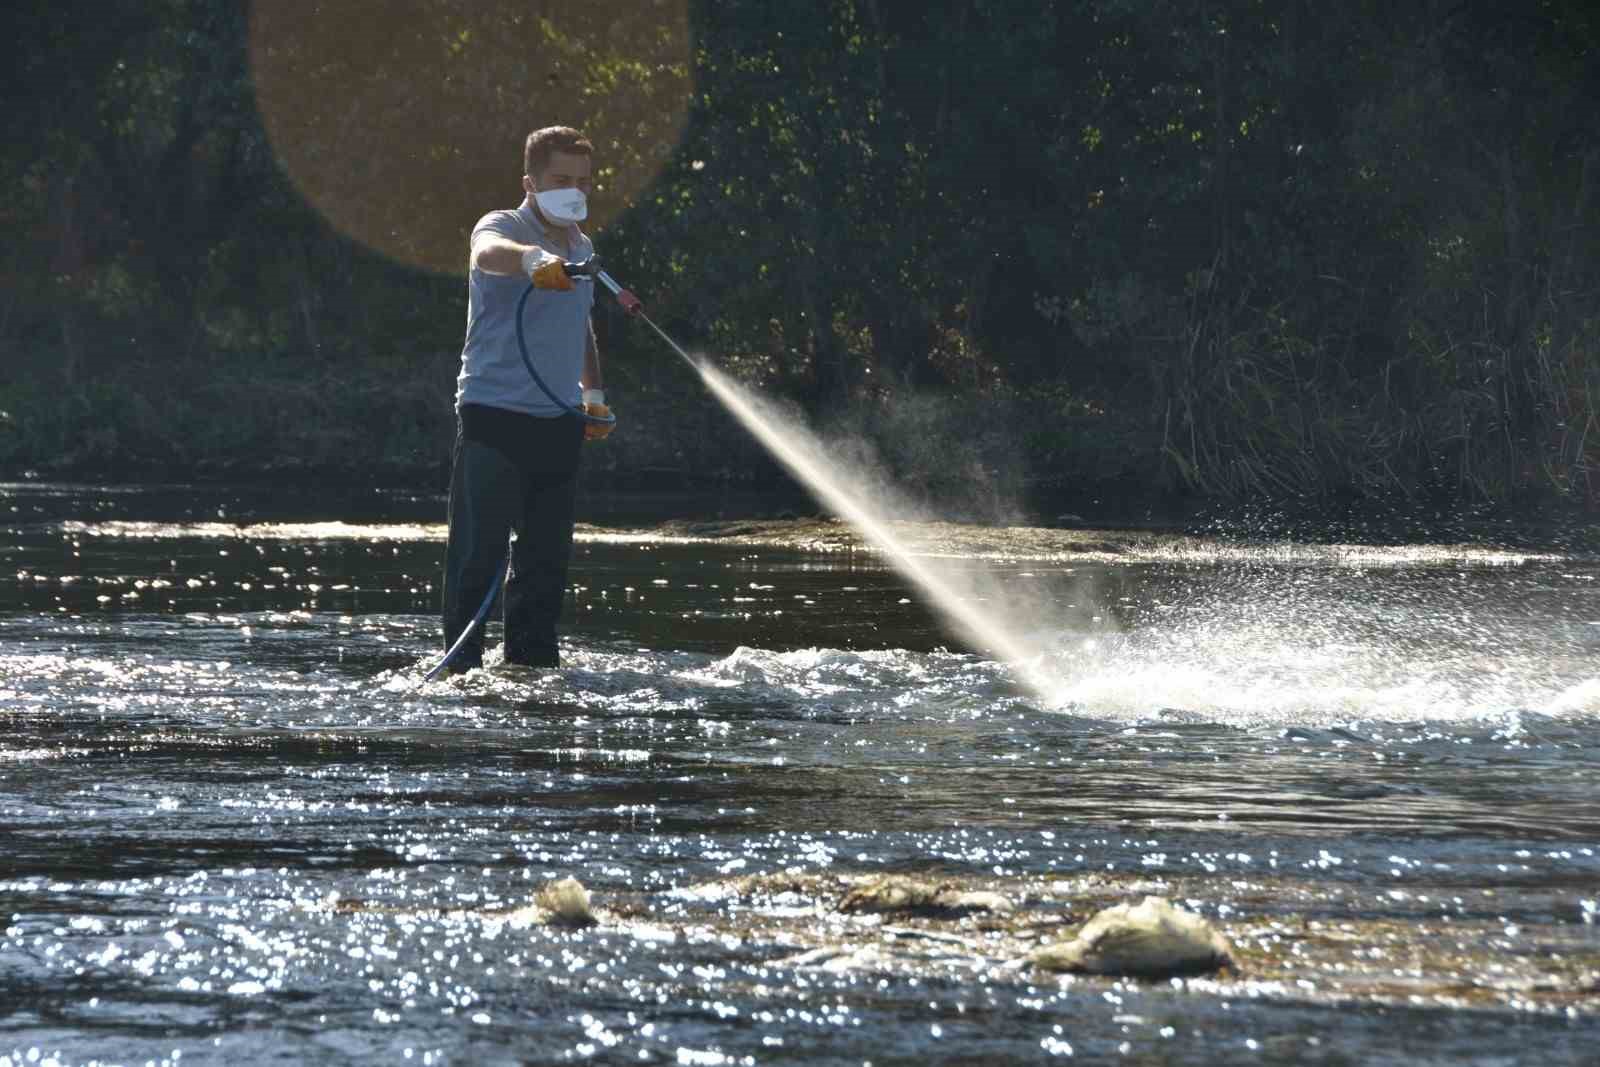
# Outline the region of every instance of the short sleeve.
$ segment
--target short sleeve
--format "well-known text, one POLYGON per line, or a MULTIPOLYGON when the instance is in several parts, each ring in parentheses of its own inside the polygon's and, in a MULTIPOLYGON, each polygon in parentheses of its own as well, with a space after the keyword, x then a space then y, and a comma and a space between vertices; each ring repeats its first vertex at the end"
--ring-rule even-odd
POLYGON ((480 240, 489 237, 497 237, 515 241, 520 240, 516 229, 517 217, 514 211, 494 211, 485 215, 477 222, 472 231, 469 244, 469 254, 475 254, 480 240))

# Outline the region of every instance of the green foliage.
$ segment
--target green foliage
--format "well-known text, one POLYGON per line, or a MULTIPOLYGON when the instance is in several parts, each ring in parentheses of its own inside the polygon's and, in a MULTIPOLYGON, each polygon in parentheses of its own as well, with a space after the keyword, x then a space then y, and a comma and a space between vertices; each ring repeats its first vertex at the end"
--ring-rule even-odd
MULTIPOLYGON (((735 377, 801 404, 819 424, 852 427, 898 481, 937 497, 981 482, 999 496, 1120 490, 1252 497, 1429 493, 1495 500, 1533 492, 1597 503, 1600 471, 1600 16, 1579 0, 1316 4, 1306 0, 1109 0, 1044 6, 1029 0, 655 0, 534 12, 519 4, 405 0, 381 24, 305 0, 242 7, 187 0, 72 2, 8 8, 0 176, 14 193, 0 206, 0 464, 157 463, 438 471, 446 457, 467 228, 481 211, 515 202, 517 152, 527 127, 565 119, 590 127, 599 145, 601 250, 673 336, 705 347, 735 377)), ((625 429, 594 454, 595 469, 620 481, 765 479, 773 470, 645 331, 608 309, 597 323, 625 429)))

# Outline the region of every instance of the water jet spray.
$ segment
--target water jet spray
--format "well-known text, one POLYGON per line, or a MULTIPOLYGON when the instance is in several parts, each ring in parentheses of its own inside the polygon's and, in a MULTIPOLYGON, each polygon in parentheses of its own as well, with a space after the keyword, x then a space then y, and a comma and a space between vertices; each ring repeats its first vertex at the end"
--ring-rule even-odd
POLYGON ((738 421, 812 493, 859 532, 893 567, 925 593, 936 610, 970 641, 991 648, 1015 670, 1020 681, 1046 704, 1051 704, 1055 683, 1039 666, 1042 651, 988 611, 963 597, 931 562, 912 555, 893 532, 887 519, 851 488, 821 441, 803 427, 768 411, 763 413, 755 399, 704 360, 696 360, 645 314, 637 298, 596 265, 592 275, 617 297, 625 312, 644 321, 681 359, 694 369, 711 392, 738 421))

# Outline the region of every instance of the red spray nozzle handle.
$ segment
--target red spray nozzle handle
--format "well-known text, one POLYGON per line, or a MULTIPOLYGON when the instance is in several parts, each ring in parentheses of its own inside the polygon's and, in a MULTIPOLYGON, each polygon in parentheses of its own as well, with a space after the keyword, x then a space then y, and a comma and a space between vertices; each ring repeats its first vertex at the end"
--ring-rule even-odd
POLYGON ((594 275, 616 298, 626 313, 630 315, 639 315, 642 311, 642 302, 630 291, 623 287, 604 270, 597 270, 594 275))

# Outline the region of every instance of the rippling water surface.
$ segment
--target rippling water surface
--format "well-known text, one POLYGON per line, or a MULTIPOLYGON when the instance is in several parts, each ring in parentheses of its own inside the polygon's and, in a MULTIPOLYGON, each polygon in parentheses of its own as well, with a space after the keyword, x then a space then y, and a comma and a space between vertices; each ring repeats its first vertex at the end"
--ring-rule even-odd
POLYGON ((1452 547, 1249 546, 1138 534, 906 526, 915 550, 965 574, 965 587, 1048 651, 1031 669, 1051 682, 1042 695, 980 647, 962 647, 894 573, 827 523, 640 524, 617 512, 580 531, 561 672, 491 669, 425 684, 436 651, 440 500, 380 494, 344 499, 215 490, 132 490, 24 484, 0 493, 0 1064, 265 1061, 799 1063, 1027 1062, 1588 1063, 1600 1033, 1600 564, 1591 556, 1452 547), (1156 982, 1049 976, 1026 967, 1024 946, 1064 936, 1099 905, 1148 893, 1166 895, 1212 920, 1235 944, 1240 967, 1213 977, 1156 982), (846 887, 885 871, 1004 892, 1019 908, 1007 923, 843 915, 835 906, 846 887), (536 889, 568 875, 590 889, 601 923, 572 930, 529 918, 536 889))

